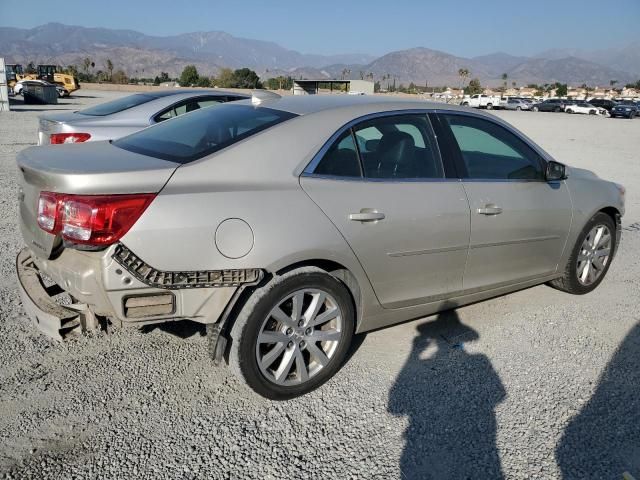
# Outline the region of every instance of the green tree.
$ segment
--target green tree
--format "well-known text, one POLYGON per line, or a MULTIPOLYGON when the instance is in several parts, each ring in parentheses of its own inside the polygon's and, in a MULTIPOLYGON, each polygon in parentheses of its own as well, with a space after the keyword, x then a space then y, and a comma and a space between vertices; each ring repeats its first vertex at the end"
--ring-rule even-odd
POLYGON ((232 87, 237 88, 253 89, 263 87, 258 76, 254 71, 247 68, 241 68, 243 69, 238 69, 233 72, 233 83, 232 87))
POLYGON ((222 68, 214 82, 216 86, 224 88, 233 88, 234 76, 234 71, 228 68, 222 68))
POLYGON ((475 78, 469 82, 468 86, 464 88, 464 93, 468 95, 480 94, 484 91, 480 83, 479 79, 475 78))
POLYGON ((503 73, 501 77, 503 81, 503 87, 506 91, 507 85, 508 75, 507 73, 503 73))
POLYGON ((88 77, 89 72, 89 68, 90 68, 92 63, 90 58, 89 57, 85 57, 83 60, 83 68, 85 75, 87 75, 88 77))
POLYGON ((197 84, 199 79, 199 76, 195 65, 186 65, 183 70, 180 77, 179 82, 181 86, 193 86, 197 84))
POLYGON ((198 80, 196 85, 199 87, 203 87, 206 88, 211 87, 211 83, 210 78, 205 76, 201 76, 198 80))
POLYGON ((562 84, 558 82, 556 82, 554 86, 556 90, 556 96, 561 97, 567 96, 568 90, 567 84, 562 84))

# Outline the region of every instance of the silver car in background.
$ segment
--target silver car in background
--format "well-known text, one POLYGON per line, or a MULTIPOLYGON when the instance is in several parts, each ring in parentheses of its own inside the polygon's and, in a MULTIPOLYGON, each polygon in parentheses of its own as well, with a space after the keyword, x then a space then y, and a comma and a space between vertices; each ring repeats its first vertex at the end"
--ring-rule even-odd
POLYGON ((218 90, 192 90, 176 89, 140 93, 120 98, 71 113, 62 113, 58 112, 41 116, 39 122, 38 145, 73 143, 116 139, 171 118, 202 108, 216 104, 250 98, 248 95, 218 90))
POLYGON ((28 148, 18 155, 21 230, 26 245, 16 258, 19 287, 25 309, 38 327, 54 337, 111 324, 141 325, 185 319, 207 324, 210 353, 215 362, 226 361, 242 381, 264 397, 281 400, 303 394, 326 382, 341 366, 354 335, 543 283, 573 294, 587 294, 602 282, 619 245, 625 189, 586 170, 565 167, 513 127, 492 115, 450 105, 367 96, 310 96, 235 102, 194 112, 111 142, 28 148), (67 302, 55 302, 59 295, 68 295, 67 302))
POLYGON ((513 98, 509 98, 503 105, 504 109, 509 110, 515 110, 519 111, 524 110, 530 110, 532 104, 524 100, 520 99, 513 98))

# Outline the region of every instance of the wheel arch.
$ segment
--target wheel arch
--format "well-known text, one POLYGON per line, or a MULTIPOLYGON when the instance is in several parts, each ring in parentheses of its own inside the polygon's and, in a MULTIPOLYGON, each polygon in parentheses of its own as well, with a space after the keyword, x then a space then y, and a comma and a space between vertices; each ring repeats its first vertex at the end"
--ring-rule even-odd
POLYGON ((299 261, 280 268, 274 273, 279 276, 296 269, 307 267, 316 267, 328 273, 343 283, 349 292, 352 300, 356 319, 356 327, 360 322, 360 317, 362 310, 362 292, 357 277, 345 266, 335 261, 319 258, 305 260, 299 261))

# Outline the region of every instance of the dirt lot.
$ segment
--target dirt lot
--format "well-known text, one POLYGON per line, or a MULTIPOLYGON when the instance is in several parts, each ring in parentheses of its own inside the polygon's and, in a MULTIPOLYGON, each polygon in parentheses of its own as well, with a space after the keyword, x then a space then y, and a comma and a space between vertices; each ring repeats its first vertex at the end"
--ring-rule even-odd
MULTIPOLYGON (((43 337, 25 319, 15 286, 13 263, 21 241, 16 219, 15 153, 35 142, 40 107, 16 106, 13 112, 0 115, 0 416, 0 473, 7 478, 419 478, 538 479, 621 478, 625 470, 640 479, 640 223, 640 119, 630 121, 584 116, 521 112, 497 112, 531 137, 560 161, 595 171, 598 175, 627 185, 627 212, 622 246, 604 283, 590 295, 576 298, 542 286, 359 337, 349 362, 328 384, 306 397, 283 403, 270 403, 246 391, 227 370, 211 367, 202 330, 193 325, 175 325, 170 328, 127 329, 57 344, 43 337)), ((74 98, 62 100, 57 109, 76 109, 123 93, 81 91, 74 98)))

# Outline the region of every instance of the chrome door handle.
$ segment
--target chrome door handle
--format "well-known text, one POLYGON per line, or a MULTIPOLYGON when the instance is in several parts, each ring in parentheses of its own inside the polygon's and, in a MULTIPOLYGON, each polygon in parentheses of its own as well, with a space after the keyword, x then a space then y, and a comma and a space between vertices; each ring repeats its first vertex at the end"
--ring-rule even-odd
POLYGON ((349 216, 349 220, 363 222, 370 222, 382 220, 385 218, 385 214, 369 209, 363 209, 358 213, 351 213, 349 216))
POLYGON ((493 204, 488 204, 482 208, 478 208, 477 211, 478 214, 487 215, 496 215, 502 213, 502 208, 497 206, 493 204))

